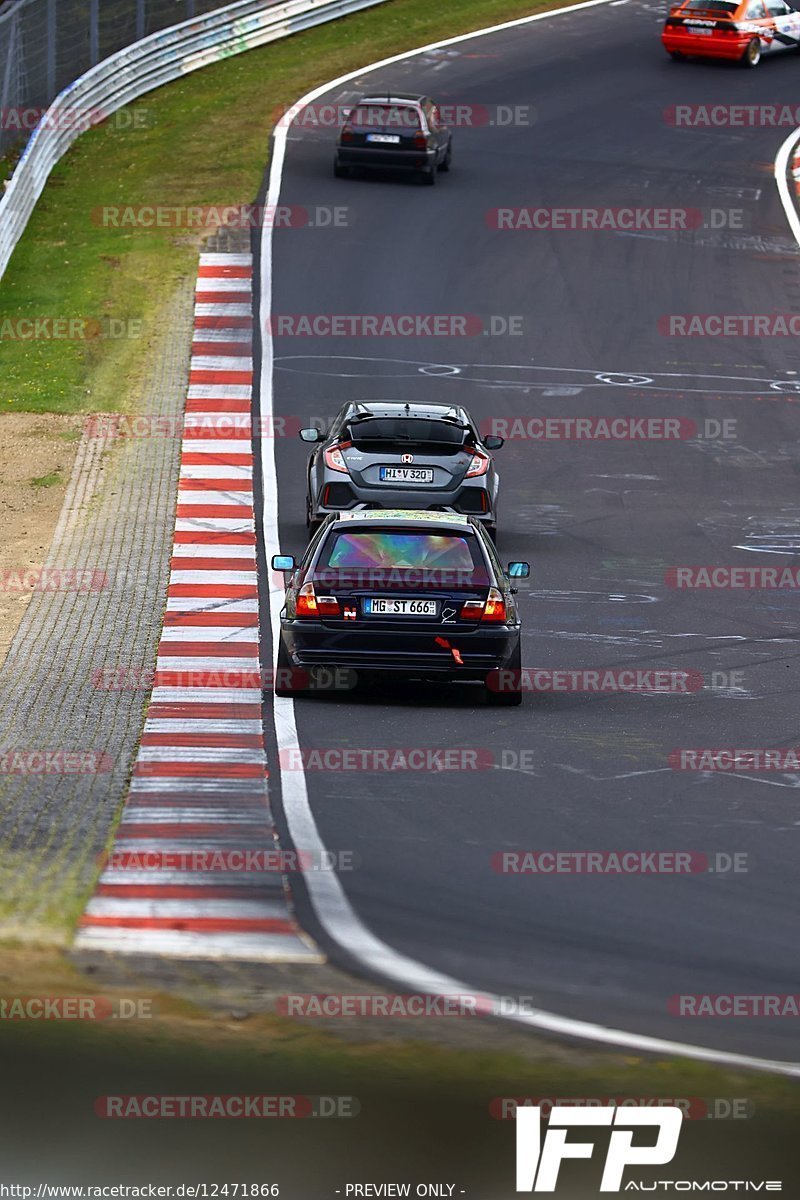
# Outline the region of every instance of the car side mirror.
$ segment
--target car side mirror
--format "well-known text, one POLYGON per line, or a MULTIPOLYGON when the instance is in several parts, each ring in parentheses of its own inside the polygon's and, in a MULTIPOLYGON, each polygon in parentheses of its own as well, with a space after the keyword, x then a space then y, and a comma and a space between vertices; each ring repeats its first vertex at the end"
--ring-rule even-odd
POLYGON ((271 561, 272 571, 293 572, 296 568, 296 561, 294 557, 290 555, 274 555, 271 561))
POLYGON ((530 567, 529 563, 522 561, 511 561, 508 566, 508 577, 514 579, 530 577, 530 567))
POLYGON ((484 444, 487 449, 493 450, 501 448, 504 445, 505 439, 499 436, 491 435, 484 438, 484 444))
POLYGON ((314 427, 310 428, 301 429, 299 433, 301 440, 308 443, 317 443, 325 440, 326 434, 320 429, 314 427))

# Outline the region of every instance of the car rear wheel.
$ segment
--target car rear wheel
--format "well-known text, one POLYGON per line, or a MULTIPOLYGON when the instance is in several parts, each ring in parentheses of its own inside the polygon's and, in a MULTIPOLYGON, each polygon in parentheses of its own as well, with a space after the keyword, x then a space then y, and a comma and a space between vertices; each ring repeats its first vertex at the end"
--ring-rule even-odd
POLYGON ((334 174, 336 178, 346 178, 350 176, 350 168, 343 166, 339 162, 337 157, 334 161, 334 174))
POLYGON ((279 635, 279 639, 274 688, 274 692, 277 697, 292 698, 299 694, 299 690, 295 684, 296 675, 294 667, 284 643, 283 638, 279 635))
POLYGON ((743 66, 749 68, 754 68, 760 63, 761 57, 761 44, 759 38, 753 38, 749 43, 741 60, 743 66))
POLYGON ((521 649, 519 645, 505 668, 490 671, 487 676, 485 688, 487 703, 491 706, 519 706, 522 702, 521 673, 521 649))
POLYGON ((437 167, 435 161, 428 170, 423 173, 422 177, 423 183, 429 186, 435 185, 437 181, 437 167))
POLYGON ((677 62, 681 62, 685 61, 685 56, 683 53, 676 51, 670 51, 669 53, 672 60, 677 62))
POLYGON ((446 173, 450 171, 452 159, 452 146, 451 143, 448 147, 445 157, 439 166, 439 170, 446 173))

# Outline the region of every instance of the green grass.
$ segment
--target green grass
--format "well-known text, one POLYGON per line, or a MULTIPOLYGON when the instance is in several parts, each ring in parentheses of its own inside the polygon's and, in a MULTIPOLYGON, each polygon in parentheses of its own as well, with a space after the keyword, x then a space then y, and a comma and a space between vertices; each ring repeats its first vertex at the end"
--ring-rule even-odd
POLYGON ((60 471, 56 470, 47 474, 30 479, 31 486, 35 488, 48 488, 63 484, 63 478, 60 471))
POLYGON ((148 95, 124 111, 145 128, 127 129, 112 121, 83 135, 53 172, 0 286, 0 332, 6 319, 23 317, 112 318, 141 322, 141 336, 76 340, 2 340, 0 411, 80 412, 130 410, 145 361, 166 335, 166 304, 180 281, 194 273, 201 237, 194 231, 102 228, 93 222, 92 211, 103 205, 210 205, 247 203, 255 197, 267 160, 269 135, 276 113, 317 84, 375 59, 440 38, 556 6, 551 0, 460 0, 459 5, 433 6, 429 0, 391 0, 387 4, 220 62, 148 95))
MULTIPOLYGON (((251 1184, 279 1181, 285 1200, 331 1197, 340 1179, 457 1180, 475 1197, 512 1195, 515 1137, 512 1120, 495 1120, 492 1101, 501 1097, 633 1097, 741 1099, 752 1115, 740 1121, 693 1120, 683 1123, 676 1178, 786 1179, 785 1192, 796 1196, 798 1092, 794 1081, 677 1060, 648 1060, 589 1047, 566 1049, 533 1037, 508 1043, 497 1025, 474 1027, 471 1036, 446 1022, 432 1035, 450 1044, 423 1041, 421 1027, 406 1021, 402 1040, 379 1034, 366 1019, 353 1031, 344 1020, 332 1034, 286 1018, 252 1012, 247 1001, 255 978, 245 973, 235 996, 237 976, 222 968, 216 978, 223 987, 211 1012, 202 1001, 215 975, 187 964, 175 973, 183 996, 154 992, 133 968, 110 956, 108 965, 88 964, 85 970, 52 952, 3 945, 3 997, 93 996, 136 1003, 142 1018, 97 1020, 0 1020, 3 1079, 0 1112, 5 1142, 28 1174, 41 1163, 43 1144, 53 1171, 86 1184, 245 1180, 251 1184), (354 1119, 311 1121, 97 1120, 96 1100, 106 1096, 316 1095, 353 1097, 360 1111, 354 1119)), ((320 990, 310 976, 285 967, 279 975, 261 974, 265 986, 279 992, 320 990)), ((561 1194, 575 1196, 567 1181, 576 1171, 567 1163, 561 1194)), ((591 1187, 579 1195, 596 1194, 599 1174, 591 1187)))
MULTIPOLYGON (((56 950, 24 946, 2 939, 5 981, 0 996, 105 996, 111 1001, 123 996, 146 1001, 147 1019, 74 1023, 66 1022, 0 1021, 0 1051, 35 1039, 43 1058, 74 1056, 90 1064, 95 1054, 104 1062, 152 1057, 156 1066, 165 1052, 174 1061, 160 1063, 164 1073, 201 1074, 221 1070, 251 1077, 261 1072, 260 1056, 268 1053, 274 1066, 331 1074, 317 1079, 318 1089, 330 1088, 341 1071, 358 1090, 397 1085, 419 1096, 425 1080, 433 1077, 449 1089, 472 1089, 485 1100, 492 1096, 597 1096, 746 1097, 760 1114, 798 1114, 798 1092, 794 1080, 684 1059, 645 1057, 589 1045, 561 1046, 532 1039, 524 1049, 493 1033, 517 1036, 507 1024, 486 1023, 486 1039, 456 1036, 448 1046, 447 1020, 439 1025, 442 1045, 415 1038, 414 1023, 409 1020, 397 1042, 384 1037, 388 1022, 379 1022, 376 1031, 364 1017, 357 1024, 360 1036, 349 1042, 348 1021, 333 1029, 249 1008, 246 997, 251 984, 244 981, 239 995, 234 978, 223 969, 219 975, 227 1000, 212 1009, 206 1006, 214 988, 209 974, 198 992, 192 982, 192 967, 174 976, 170 991, 157 991, 158 985, 109 972, 97 979, 94 964, 84 973, 79 962, 56 950)), ((264 975, 265 986, 277 993, 335 990, 334 976, 316 985, 302 972, 295 978, 290 967, 279 976, 264 975)), ((41 1095, 40 1081, 34 1072, 30 1085, 41 1095)), ((483 1029, 480 1017, 465 1025, 483 1029)), ((255 1090, 252 1077, 243 1090, 255 1090)))

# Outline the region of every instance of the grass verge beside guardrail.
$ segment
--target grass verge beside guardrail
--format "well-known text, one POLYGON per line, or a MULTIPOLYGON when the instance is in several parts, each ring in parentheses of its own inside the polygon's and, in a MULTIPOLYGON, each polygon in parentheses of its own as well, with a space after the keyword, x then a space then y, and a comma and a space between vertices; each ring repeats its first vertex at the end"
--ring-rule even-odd
POLYGON ((178 281, 194 272, 201 235, 197 230, 103 227, 97 214, 101 206, 211 206, 246 203, 255 196, 267 159, 269 134, 277 114, 312 87, 369 62, 435 40, 560 5, 549 0, 534 3, 511 0, 468 0, 438 8, 426 0, 391 0, 386 4, 224 60, 147 95, 101 126, 84 134, 54 170, 0 286, 0 412, 129 411, 148 351, 163 337, 166 305, 178 281), (49 322, 32 333, 26 318, 49 322))

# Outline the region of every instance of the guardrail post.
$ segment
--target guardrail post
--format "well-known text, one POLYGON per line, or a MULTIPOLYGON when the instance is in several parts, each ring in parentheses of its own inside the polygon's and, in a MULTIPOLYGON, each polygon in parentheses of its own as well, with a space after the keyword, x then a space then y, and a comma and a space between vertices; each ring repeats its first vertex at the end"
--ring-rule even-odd
POLYGON ((0 105, 4 111, 8 107, 11 95, 13 65, 16 53, 17 33, 17 16, 12 13, 10 20, 7 58, 3 80, 2 94, 0 98, 0 105))
POLYGON ((57 31, 56 0, 47 0, 47 58, 46 75, 47 99, 48 105, 56 95, 56 43, 57 31))
POLYGON ((99 0, 90 0, 89 12, 90 24, 89 34, 90 36, 90 64, 93 66, 97 64, 99 60, 99 0))

